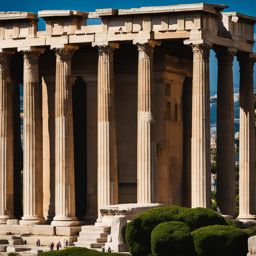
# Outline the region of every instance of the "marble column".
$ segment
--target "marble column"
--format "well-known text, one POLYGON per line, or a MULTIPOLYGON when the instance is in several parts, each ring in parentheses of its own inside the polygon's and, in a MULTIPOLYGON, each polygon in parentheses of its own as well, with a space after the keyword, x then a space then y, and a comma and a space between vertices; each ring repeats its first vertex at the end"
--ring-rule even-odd
POLYGON ((238 59, 240 64, 240 129, 239 136, 240 134, 239 153, 239 214, 238 218, 241 220, 247 220, 256 219, 255 204, 255 199, 256 195, 255 190, 256 179, 255 168, 255 121, 254 104, 253 71, 254 61, 250 58, 250 54, 242 53, 238 55, 238 59))
POLYGON ((141 204, 144 203, 150 203, 154 202, 153 168, 152 157, 152 125, 153 119, 151 102, 152 84, 152 69, 153 47, 148 44, 138 44, 138 105, 137 128, 137 203, 141 204))
POLYGON ((234 216, 235 212, 235 154, 234 141, 234 103, 233 80, 233 67, 234 51, 227 49, 223 49, 221 50, 217 50, 218 67, 217 110, 217 204, 222 214, 234 216))
POLYGON ((192 45, 193 53, 193 74, 192 97, 192 127, 191 150, 191 203, 192 207, 210 207, 210 157, 210 105, 209 101, 210 97, 209 88, 209 46, 202 44, 198 45, 192 45))
POLYGON ((1 52, 0 55, 0 224, 4 224, 9 219, 13 217, 14 190, 13 171, 13 131, 13 106, 12 93, 13 87, 10 74, 10 58, 9 54, 1 52))
POLYGON ((115 124, 114 90, 113 71, 113 47, 109 45, 110 46, 99 46, 98 55, 98 91, 97 95, 98 121, 97 120, 98 132, 97 136, 98 140, 97 152, 98 150, 97 158, 98 182, 97 186, 98 190, 98 210, 107 205, 118 203, 118 177, 117 162, 115 124))
POLYGON ((23 131, 23 161, 24 165, 23 170, 23 217, 19 224, 24 225, 37 224, 43 222, 43 201, 42 178, 42 110, 41 87, 39 83, 39 77, 38 62, 40 51, 25 51, 24 54, 24 108, 23 131))
POLYGON ((68 48, 56 49, 56 78, 55 101, 55 216, 52 221, 51 225, 56 226, 72 226, 78 224, 75 214, 75 192, 74 169, 73 119, 72 98, 71 71, 71 60, 74 52, 74 48, 68 48))

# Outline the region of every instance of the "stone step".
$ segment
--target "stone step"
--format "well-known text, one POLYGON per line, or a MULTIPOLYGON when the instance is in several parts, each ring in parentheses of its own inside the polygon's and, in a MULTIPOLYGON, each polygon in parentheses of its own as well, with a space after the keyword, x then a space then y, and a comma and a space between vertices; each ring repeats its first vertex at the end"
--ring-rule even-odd
POLYGON ((104 243, 98 243, 82 242, 75 242, 75 244, 74 242, 75 246, 80 247, 85 247, 91 249, 101 249, 102 247, 103 245, 104 247, 104 243))
POLYGON ((92 232, 88 233, 90 232, 81 231, 79 234, 79 237, 88 238, 104 238, 108 236, 110 234, 108 233, 100 233, 92 232))
POLYGON ((107 242, 107 238, 106 237, 104 238, 90 238, 78 237, 78 242, 83 242, 98 243, 105 243, 107 242))
POLYGON ((65 245, 66 241, 68 241, 70 246, 71 244, 72 246, 73 242, 77 241, 77 236, 26 236, 28 237, 23 237, 24 242, 26 240, 27 245, 31 246, 35 246, 38 239, 40 240, 41 246, 48 246, 52 243, 50 242, 54 242, 55 246, 60 240, 62 246, 65 245))
POLYGON ((0 239, 0 245, 8 244, 8 239, 0 239))
MULTIPOLYGON (((13 237, 12 239, 13 235, 6 235, 0 234, 0 240, 8 240, 13 239, 13 237)), ((20 236, 20 238, 21 238, 21 237, 20 236)))
POLYGON ((1 244, 0 247, 0 252, 6 252, 8 245, 5 245, 1 244))
POLYGON ((94 232, 101 233, 110 233, 111 227, 105 226, 100 227, 102 226, 97 227, 99 226, 89 225, 85 225, 87 226, 82 226, 82 231, 84 231, 90 233, 96 233, 94 232))
POLYGON ((24 244, 23 239, 10 239, 12 240, 8 240, 10 246, 11 245, 23 245, 24 244))
POLYGON ((7 250, 6 250, 8 253, 13 252, 15 253, 16 252, 30 251, 32 249, 27 246, 26 247, 22 246, 7 246, 7 250))

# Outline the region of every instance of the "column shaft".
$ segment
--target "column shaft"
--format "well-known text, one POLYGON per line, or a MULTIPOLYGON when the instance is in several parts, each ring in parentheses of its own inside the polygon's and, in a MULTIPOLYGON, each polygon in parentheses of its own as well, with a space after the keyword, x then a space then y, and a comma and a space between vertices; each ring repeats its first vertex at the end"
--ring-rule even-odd
POLYGON ((40 223, 43 218, 43 211, 42 206, 43 202, 42 177, 42 111, 41 86, 39 83, 38 64, 39 52, 34 52, 24 52, 24 109, 23 132, 24 167, 23 170, 23 215, 21 223, 22 225, 40 223))
POLYGON ((114 97, 113 65, 113 49, 109 46, 99 46, 98 65, 98 136, 98 162, 97 166, 98 170, 98 210, 107 205, 118 203, 118 179, 117 162, 116 147, 115 120, 114 97))
POLYGON ((193 74, 192 97, 192 127, 191 150, 191 183, 191 203, 192 207, 210 207, 210 130, 209 87, 209 48, 205 45, 193 45, 193 74))
POLYGON ((152 79, 152 66, 153 48, 146 44, 144 45, 139 45, 138 48, 138 99, 137 142, 137 203, 151 203, 154 201, 153 180, 152 147, 152 129, 151 125, 153 119, 151 107, 152 79))
POLYGON ((73 50, 64 48, 56 50, 56 80, 55 103, 55 216, 52 225, 57 226, 69 226, 78 224, 75 215, 75 193, 74 170, 74 156, 73 133, 73 121, 72 98, 72 90, 70 78, 71 78, 71 59, 73 54, 73 50))
POLYGON ((217 203, 222 214, 234 216, 235 212, 235 168, 234 163, 235 158, 234 155, 235 151, 234 146, 234 103, 233 80, 233 60, 234 56, 232 52, 225 50, 217 52, 218 64, 218 89, 217 96, 218 94, 217 107, 217 203))
POLYGON ((239 161, 239 219, 255 219, 255 185, 256 181, 255 172, 255 124, 254 101, 253 76, 253 65, 254 63, 252 59, 250 59, 249 54, 240 54, 238 58, 240 65, 240 126, 239 161))
POLYGON ((13 86, 11 82, 10 71, 10 56, 4 53, 0 53, 0 223, 6 223, 6 220, 13 216, 13 203, 14 197, 13 168, 13 117, 12 113, 13 107, 12 94, 13 86))

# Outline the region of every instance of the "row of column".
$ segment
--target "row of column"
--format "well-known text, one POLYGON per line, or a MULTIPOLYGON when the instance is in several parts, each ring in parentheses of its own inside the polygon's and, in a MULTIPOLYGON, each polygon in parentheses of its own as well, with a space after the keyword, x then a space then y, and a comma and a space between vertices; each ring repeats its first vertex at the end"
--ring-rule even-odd
MULTIPOLYGON (((56 50, 55 126, 55 215, 52 225, 59 226, 67 226, 76 225, 75 208, 74 167, 72 92, 70 80, 71 72, 71 58, 76 49, 72 47, 56 50)), ((23 184, 23 217, 19 224, 26 225, 44 223, 42 204, 43 196, 42 181, 43 177, 42 172, 42 104, 41 85, 39 79, 39 69, 38 64, 39 56, 44 52, 40 49, 33 49, 33 51, 24 51, 24 90, 23 149, 24 153, 23 184)), ((113 51, 118 45, 112 44, 99 47, 98 64, 98 157, 97 163, 98 171, 98 209, 109 204, 118 203, 118 181, 115 124, 114 112, 113 51)), ((0 223, 6 223, 7 219, 13 218, 13 154, 12 99, 12 85, 10 71, 10 55, 6 53, 0 53, 0 60, 0 161, 1 165, 0 170, 0 223)), ((149 187, 143 185, 152 182, 151 173, 151 138, 150 126, 151 120, 151 74, 152 52, 153 46, 147 45, 139 45, 139 84, 138 91, 139 95, 138 108, 138 160, 138 183, 138 202, 152 202, 151 184, 149 187)))
MULTIPOLYGON (((76 48, 71 46, 56 50, 55 132, 55 156, 56 160, 55 171, 55 211, 56 215, 52 224, 64 226, 76 225, 75 208, 73 129, 72 112, 71 65, 71 59, 76 48)), ((33 224, 43 222, 42 199, 42 99, 38 68, 38 60, 42 50, 24 51, 24 159, 23 182, 23 215, 21 224, 33 224)), ((193 53, 192 124, 191 157, 192 207, 210 207, 210 153, 209 54, 210 48, 206 45, 192 45, 193 53)), ((104 206, 118 202, 116 143, 114 111, 113 54, 114 45, 99 46, 98 65, 98 158, 97 162, 98 172, 98 209, 104 206)), ((219 65, 218 74, 218 104, 217 117, 218 151, 217 155, 218 169, 218 200, 220 209, 223 214, 233 215, 235 207, 234 140, 233 79, 232 66, 234 53, 226 49, 217 51, 219 65)), ((154 44, 143 44, 138 46, 138 114, 137 143, 137 203, 150 203, 154 202, 152 147, 152 131, 151 124, 153 120, 151 103, 152 81, 152 61, 154 44)), ((239 56, 241 78, 240 85, 240 218, 250 218, 255 207, 253 202, 255 195, 253 188, 255 176, 254 119, 253 80, 253 62, 249 55, 242 52, 239 56)), ((11 78, 10 73, 9 53, 0 53, 0 222, 4 222, 8 219, 13 217, 13 154, 11 78)))
MULTIPOLYGON (((191 175, 192 179, 191 194, 191 201, 192 207, 210 207, 211 203, 210 174, 210 113, 209 108, 210 104, 209 99, 209 56, 210 46, 204 45, 193 45, 193 75, 192 98, 192 125, 191 156, 191 175)), ((221 214, 235 216, 235 158, 234 135, 234 103, 233 80, 233 61, 235 52, 233 49, 221 48, 216 48, 218 63, 217 114, 217 201, 221 214)), ((240 125, 239 168, 239 219, 244 220, 255 219, 256 210, 255 205, 256 193, 255 186, 256 182, 255 167, 255 123, 254 102, 253 71, 254 61, 249 53, 237 53, 237 55, 240 66, 240 125)))
MULTIPOLYGON (((23 51, 24 64, 23 81, 24 108, 23 131, 23 217, 19 224, 26 225, 44 223, 43 212, 43 192, 42 153, 42 90, 39 77, 39 69, 38 65, 39 57, 44 51, 38 48, 31 51, 23 51)), ((55 155, 56 159, 55 174, 55 209, 56 215, 52 224, 58 226, 69 226, 78 224, 75 215, 75 204, 73 140, 72 97, 71 82, 70 78, 71 74, 71 58, 74 51, 74 47, 69 47, 56 50, 56 81, 55 104, 55 142, 56 146, 55 155)), ((12 91, 13 87, 10 72, 10 61, 11 55, 5 52, 0 54, 0 223, 6 223, 6 220, 13 218, 13 154, 13 133, 12 120, 13 116, 12 109, 12 91)))

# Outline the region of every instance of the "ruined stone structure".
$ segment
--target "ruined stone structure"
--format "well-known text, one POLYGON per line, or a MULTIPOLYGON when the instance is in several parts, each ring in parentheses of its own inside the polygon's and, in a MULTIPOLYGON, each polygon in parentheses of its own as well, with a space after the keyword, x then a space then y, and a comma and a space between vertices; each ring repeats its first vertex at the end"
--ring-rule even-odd
POLYGON ((213 48, 218 60, 218 100, 217 123, 218 204, 222 213, 226 215, 235 215, 235 201, 233 86, 233 59, 237 55, 240 65, 240 185, 239 219, 255 219, 256 209, 255 200, 256 194, 253 80, 253 66, 255 58, 253 51, 255 18, 233 12, 222 12, 227 6, 208 4, 190 4, 184 5, 140 8, 121 10, 101 9, 91 13, 76 11, 41 11, 37 14, 23 12, 10 12, 0 13, 0 222, 5 224, 8 219, 20 218, 20 226, 49 222, 54 226, 68 226, 77 225, 79 220, 96 220, 99 209, 107 205, 135 203, 145 205, 157 202, 161 204, 175 204, 194 207, 210 207, 210 153, 209 52, 213 48), (44 31, 38 31, 38 16, 45 21, 46 27, 44 31), (24 102, 23 118, 20 117, 20 95, 23 91, 24 102))

